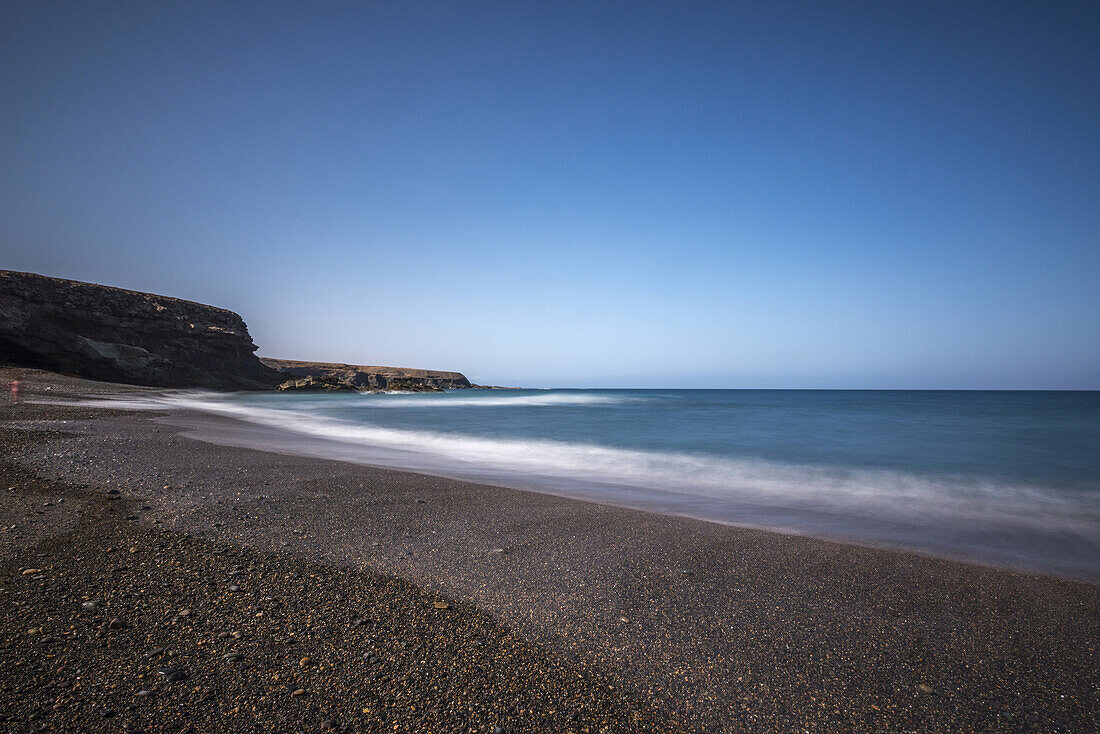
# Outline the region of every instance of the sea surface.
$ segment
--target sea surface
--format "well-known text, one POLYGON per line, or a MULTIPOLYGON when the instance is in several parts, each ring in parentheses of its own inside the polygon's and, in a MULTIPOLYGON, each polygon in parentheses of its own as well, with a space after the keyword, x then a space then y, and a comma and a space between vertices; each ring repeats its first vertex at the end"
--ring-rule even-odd
POLYGON ((557 390, 453 391, 442 394, 219 394, 196 392, 167 393, 146 403, 160 410, 199 411, 232 419, 233 430, 209 428, 198 431, 210 440, 473 480, 726 523, 901 549, 1100 581, 1100 392, 713 390, 557 390))

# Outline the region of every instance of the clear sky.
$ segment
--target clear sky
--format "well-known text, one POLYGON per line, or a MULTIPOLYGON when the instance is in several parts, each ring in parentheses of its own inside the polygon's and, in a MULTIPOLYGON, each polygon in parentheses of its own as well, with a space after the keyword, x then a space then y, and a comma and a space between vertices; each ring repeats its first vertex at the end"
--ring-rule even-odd
POLYGON ((1100 7, 1094 2, 643 3, 639 2, 70 3, 51 1, 0 4, 0 267, 146 290, 228 307, 244 315, 262 355, 459 370, 478 382, 543 386, 1100 388, 1100 7))

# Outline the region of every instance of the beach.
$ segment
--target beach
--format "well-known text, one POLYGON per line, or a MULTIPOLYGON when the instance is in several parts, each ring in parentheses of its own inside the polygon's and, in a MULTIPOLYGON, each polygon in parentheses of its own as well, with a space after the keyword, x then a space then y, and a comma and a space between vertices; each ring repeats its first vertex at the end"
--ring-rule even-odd
POLYGON ((150 731, 318 730, 377 731, 922 731, 1087 731, 1096 727, 1100 588, 1090 583, 619 508, 564 497, 197 441, 187 434, 220 419, 195 414, 191 428, 167 425, 154 414, 40 402, 144 390, 26 370, 4 369, 0 377, 23 379, 25 401, 0 408, 4 502, 2 507, 3 673, 7 720, 15 730, 150 731))

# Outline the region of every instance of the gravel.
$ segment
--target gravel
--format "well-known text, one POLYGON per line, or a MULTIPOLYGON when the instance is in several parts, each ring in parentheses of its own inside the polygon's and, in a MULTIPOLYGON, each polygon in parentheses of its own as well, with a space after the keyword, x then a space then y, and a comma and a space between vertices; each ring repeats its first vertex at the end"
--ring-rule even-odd
MULTIPOLYGON (((298 730, 486 732, 749 731, 1091 731, 1097 712, 1100 587, 1091 584, 717 525, 442 479, 199 443, 142 414, 28 403, 0 409, 0 692, 0 714, 15 730, 168 731, 298 730), (174 668, 187 677, 169 683, 159 668, 174 668)), ((27 393, 117 392, 128 388, 23 372, 27 393)))

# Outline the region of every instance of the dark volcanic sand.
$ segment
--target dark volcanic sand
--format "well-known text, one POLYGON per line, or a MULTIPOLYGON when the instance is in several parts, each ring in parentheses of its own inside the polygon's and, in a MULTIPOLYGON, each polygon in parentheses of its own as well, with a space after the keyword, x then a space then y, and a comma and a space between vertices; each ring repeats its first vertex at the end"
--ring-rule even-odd
MULTIPOLYGON (((320 729, 325 722, 361 731, 822 731, 1097 731, 1100 586, 744 529, 418 475, 219 446, 190 439, 144 414, 27 404, 1 409, 0 602, 0 690, 13 730, 180 729, 207 731, 320 729), (190 677, 172 684, 155 672, 161 666, 181 668, 190 677)), ((120 387, 25 372, 28 391, 41 395, 122 391, 120 387)))

